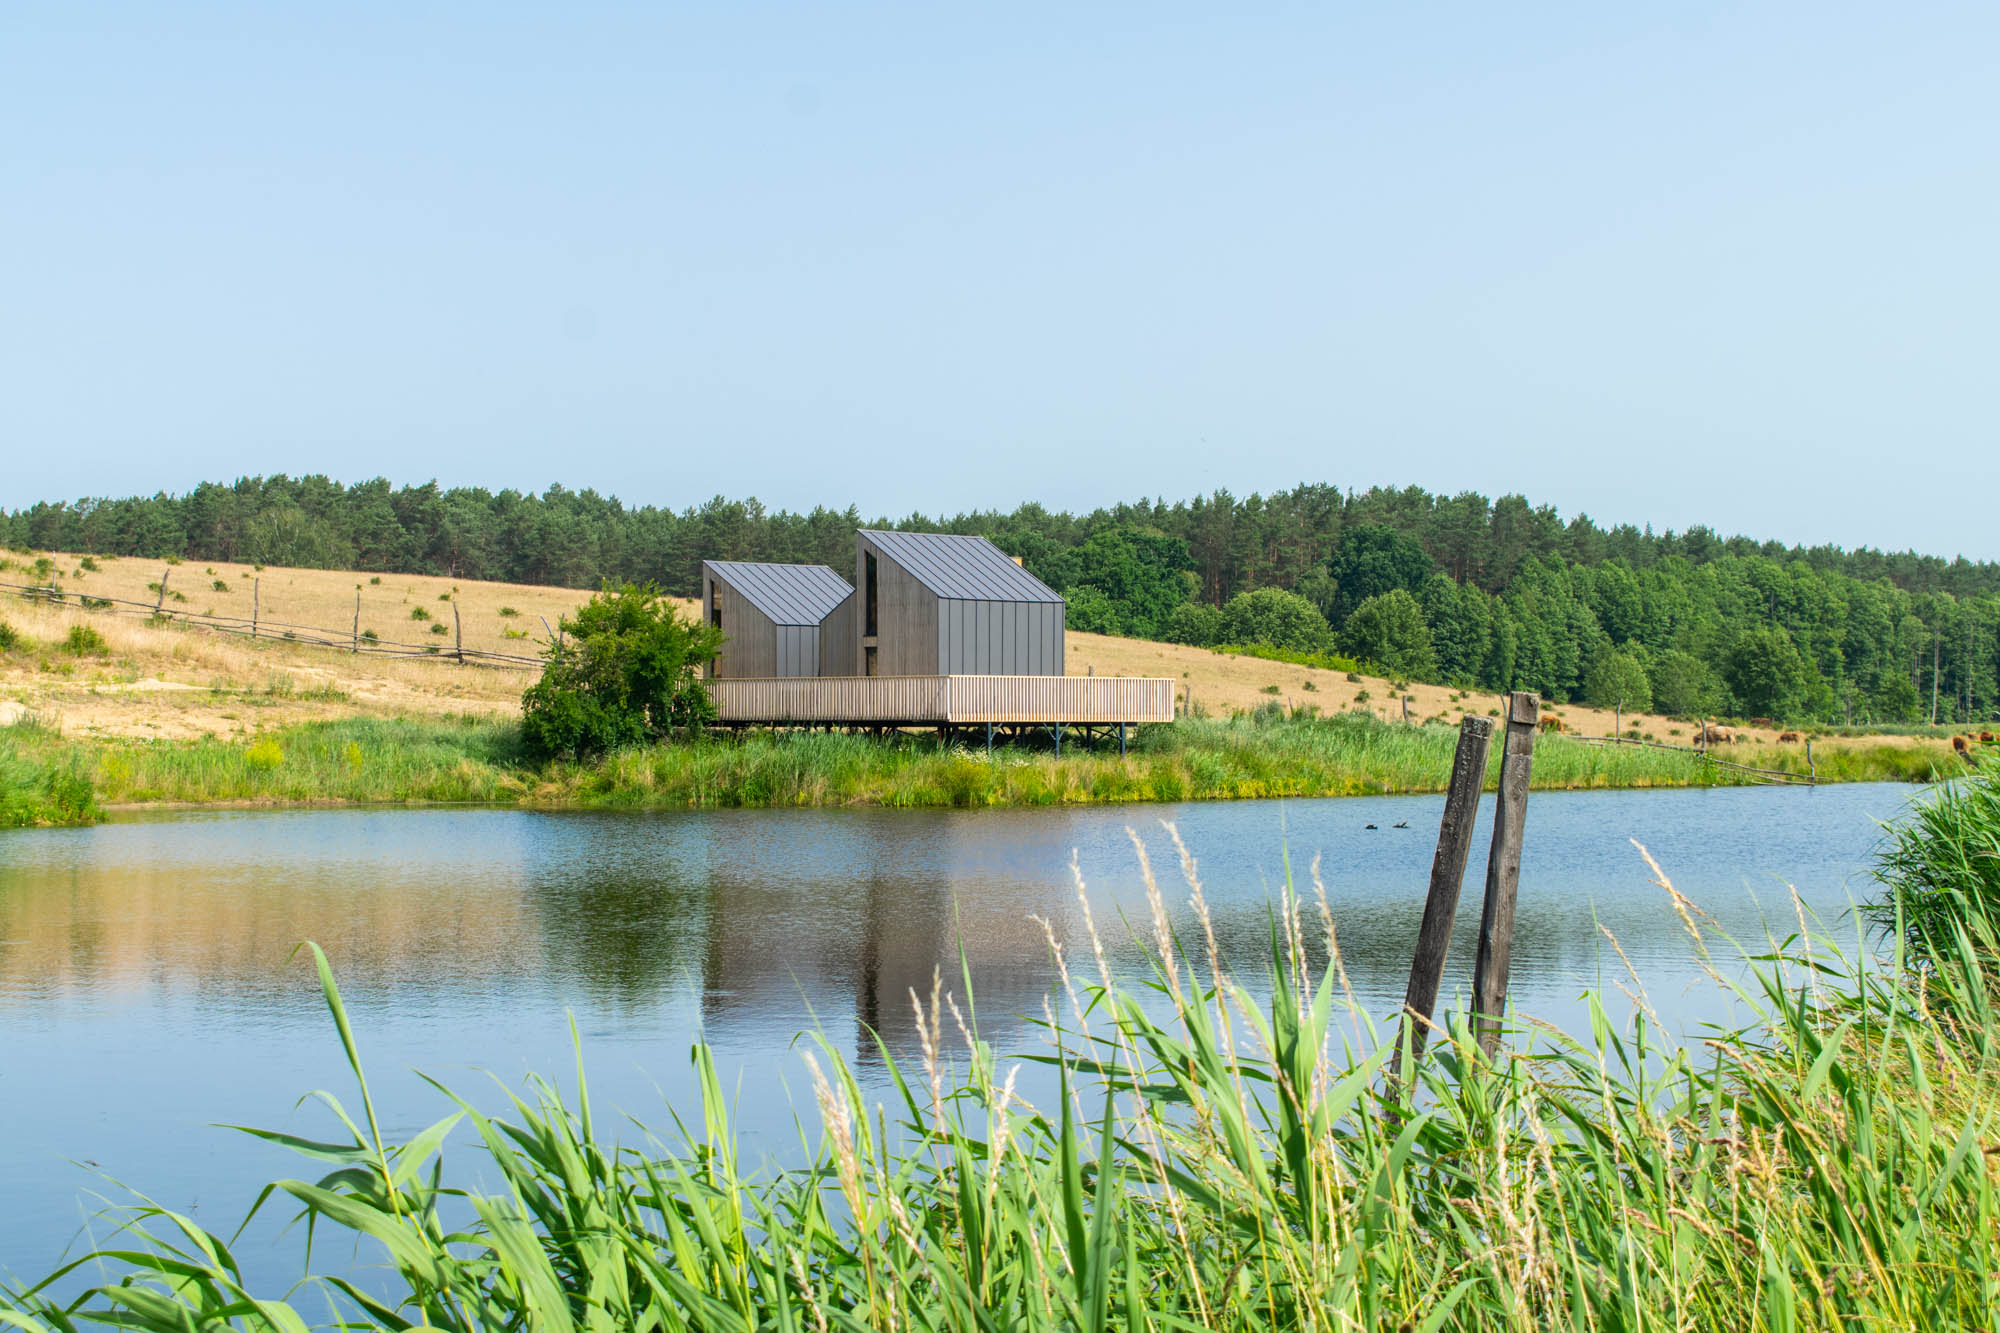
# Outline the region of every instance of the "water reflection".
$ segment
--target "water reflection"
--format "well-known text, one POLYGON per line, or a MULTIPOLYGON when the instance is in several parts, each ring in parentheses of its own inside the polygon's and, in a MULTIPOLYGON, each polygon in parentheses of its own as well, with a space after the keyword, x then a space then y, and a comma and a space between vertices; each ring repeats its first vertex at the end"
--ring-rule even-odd
MULTIPOLYGON (((570 1067, 569 1015, 583 1031, 599 1101, 659 1122, 658 1099, 687 1096, 686 1049, 699 1031, 715 1045, 743 1097, 745 1133, 782 1146, 789 1133, 793 1035, 814 1024, 866 1067, 877 1031, 899 1058, 916 1047, 909 991, 928 992, 935 969, 962 998, 961 959, 973 978, 981 1035, 1003 1050, 1027 1048, 1054 977, 1042 921, 1082 972, 1094 972, 1070 864, 1074 852, 1115 971, 1145 970, 1145 894, 1126 826, 1144 836, 1182 939, 1201 937, 1162 817, 1176 819, 1199 864, 1223 953, 1255 983, 1289 847, 1313 922, 1318 915, 1304 867, 1318 853, 1349 979, 1371 1011, 1392 1013, 1402 991, 1441 803, 1436 797, 1157 808, 949 813, 858 811, 549 815, 510 811, 365 811, 216 814, 0 836, 0 1099, 9 1136, 0 1171, 0 1267, 45 1267, 74 1223, 82 1176, 65 1160, 90 1158, 178 1203, 248 1193, 287 1161, 248 1154, 210 1122, 288 1124, 299 1092, 344 1080, 310 969, 292 955, 299 940, 317 939, 336 962, 391 1128, 411 1129, 435 1116, 435 1095, 407 1070, 491 1069, 504 1079, 570 1067)), ((1874 820, 1895 815, 1910 788, 1537 796, 1531 805, 1514 965, 1516 1003, 1529 1014, 1574 1025, 1577 994, 1616 962, 1599 930, 1614 933, 1669 1021, 1686 1030, 1727 1017, 1727 1006, 1691 962, 1684 929, 1629 843, 1643 840, 1723 931, 1751 941, 1793 929, 1787 881, 1829 921, 1843 913, 1877 835, 1874 820)), ((1445 1002, 1462 1003, 1476 932, 1483 831, 1453 945, 1445 1002)))

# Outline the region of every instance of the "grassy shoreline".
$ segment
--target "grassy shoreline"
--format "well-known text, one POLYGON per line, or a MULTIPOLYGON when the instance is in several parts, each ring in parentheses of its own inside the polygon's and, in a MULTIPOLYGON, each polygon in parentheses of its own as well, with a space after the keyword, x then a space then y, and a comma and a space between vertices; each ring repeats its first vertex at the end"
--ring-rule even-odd
MULTIPOLYGON (((593 762, 536 764, 525 758, 515 722, 464 717, 338 720, 295 724, 244 740, 138 741, 64 738, 44 728, 18 727, 0 735, 0 778, 21 791, 61 776, 86 782, 94 800, 39 804, 23 823, 87 822, 99 806, 116 809, 448 803, 559 809, 633 809, 858 806, 961 808, 1432 793, 1443 789, 1456 736, 1453 726, 1399 726, 1356 714, 1325 718, 1194 720, 1143 730, 1126 759, 1110 751, 1000 749, 994 755, 913 735, 886 739, 818 733, 757 732, 625 750, 593 762)), ((1608 747, 1552 735, 1537 741, 1535 786, 1543 791, 1741 785, 1753 779, 1681 752, 1641 747, 1608 747)), ((1886 745, 1822 749, 1815 755, 1821 781, 1923 781, 1940 774, 1935 751, 1886 745)), ((1739 762, 1803 774, 1807 764, 1798 746, 1732 753, 1739 762)))

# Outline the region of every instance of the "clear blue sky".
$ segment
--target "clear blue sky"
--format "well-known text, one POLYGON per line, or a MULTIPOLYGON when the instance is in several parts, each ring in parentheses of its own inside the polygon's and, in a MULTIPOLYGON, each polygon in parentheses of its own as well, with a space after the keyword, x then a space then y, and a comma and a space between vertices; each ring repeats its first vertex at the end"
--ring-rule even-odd
POLYGON ((552 481, 676 507, 719 493, 894 513, 1276 488, 1304 480, 1520 492, 1598 518, 1999 558, 2000 8, 1891 5, 1266 6, 996 6, 20 5, 0 14, 0 502, 167 489, 273 470, 540 489, 552 481))

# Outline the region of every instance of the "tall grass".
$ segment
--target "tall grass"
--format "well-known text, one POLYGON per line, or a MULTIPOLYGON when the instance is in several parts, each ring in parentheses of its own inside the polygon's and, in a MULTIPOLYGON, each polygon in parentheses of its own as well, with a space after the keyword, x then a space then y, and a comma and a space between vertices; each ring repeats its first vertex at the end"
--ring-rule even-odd
MULTIPOLYGON (((1072 738, 1059 758, 1047 749, 945 745, 928 735, 877 737, 815 732, 760 731, 631 749, 585 763, 532 764, 522 753, 517 723, 487 719, 353 719, 302 723, 243 740, 125 742, 36 735, 19 748, 39 762, 90 779, 103 802, 115 804, 486 802, 547 807, 705 808, 864 805, 899 807, 980 807, 1421 793, 1442 790, 1457 737, 1454 727, 1396 725, 1359 713, 1281 716, 1275 708, 1262 718, 1195 719, 1139 730, 1127 758, 1102 744, 1086 750, 1072 738)), ((1537 740, 1534 786, 1552 790, 1732 785, 1756 779, 1671 749, 1587 744, 1561 735, 1537 740)), ((1879 751, 1820 754, 1822 780, 1920 780, 1935 776, 1934 755, 1883 746, 1879 751)), ((1805 770, 1802 754, 1746 756, 1748 761, 1805 770)), ((1499 747, 1494 747, 1488 786, 1498 779, 1499 747)))
MULTIPOLYGON (((445 1118, 403 1142, 385 1142, 332 969, 314 950, 326 1003, 356 1080, 358 1111, 328 1097, 336 1132, 323 1142, 259 1131, 315 1165, 315 1176, 274 1183, 263 1205, 296 1209, 336 1268, 287 1293, 249 1291, 229 1244, 190 1218, 140 1204, 121 1243, 8 1296, 17 1329, 300 1329, 311 1310, 335 1308, 348 1327, 475 1329, 1112 1329, 1989 1329, 2000 1302, 2000 1032, 1979 958, 1945 943, 1920 971, 1799 937, 1773 950, 1738 984, 1747 1024, 1691 1050, 1666 1043, 1642 1002, 1628 1022, 1593 1000, 1587 1031, 1567 1036, 1523 1024, 1492 1063, 1454 1015, 1403 1081, 1382 1076, 1393 1048, 1347 995, 1326 897, 1304 905, 1288 891, 1274 916, 1259 1003, 1217 955, 1194 860, 1182 860, 1200 934, 1185 951, 1149 872, 1151 983, 1115 983, 1101 949, 1059 962, 1064 1010, 1035 1059, 1054 1071, 1040 1106, 979 1040, 969 1001, 938 984, 913 995, 922 1059, 907 1069, 882 1050, 894 1106, 869 1106, 853 1073, 829 1045, 807 1054, 818 1128, 789 1169, 744 1160, 709 1051, 693 1048, 702 1094, 666 1139, 612 1137, 593 1116, 581 1068, 573 1105, 539 1083, 495 1117, 443 1089, 445 1118), (506 1182, 497 1192, 462 1191, 444 1166, 447 1138, 463 1123, 506 1182), (390 1272, 371 1295, 345 1275, 358 1247, 390 1272), (58 1301, 49 1293, 88 1274, 89 1290, 58 1301)), ((1704 948, 1700 916, 1661 874, 1657 881, 1704 948)))
POLYGON ((52 730, 27 719, 0 731, 0 828, 73 825, 91 823, 101 815, 90 778, 80 770, 73 760, 30 753, 28 743, 52 734, 52 730))
POLYGON ((2000 757, 1982 759, 1970 777, 1946 784, 1917 809, 1910 821, 1891 829, 1877 872, 1888 890, 1888 899, 1872 908, 1877 924, 1901 930, 1909 947, 1922 961, 1968 954, 1981 958, 1990 970, 2000 964, 2000 843, 2000 757))

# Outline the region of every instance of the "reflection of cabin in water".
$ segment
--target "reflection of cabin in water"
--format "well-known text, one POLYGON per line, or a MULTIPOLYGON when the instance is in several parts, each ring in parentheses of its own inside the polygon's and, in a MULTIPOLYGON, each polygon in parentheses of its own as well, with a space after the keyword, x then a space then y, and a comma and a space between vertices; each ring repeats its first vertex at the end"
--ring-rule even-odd
POLYGON ((865 676, 996 675, 1061 676, 1064 671, 1065 604, 1063 598, 984 537, 862 529, 857 535, 855 582, 861 623, 854 671, 865 676))
POLYGON ((832 569, 823 565, 703 561, 702 604, 708 622, 722 630, 727 640, 709 669, 711 678, 770 678, 852 674, 856 660, 854 590, 832 569))

